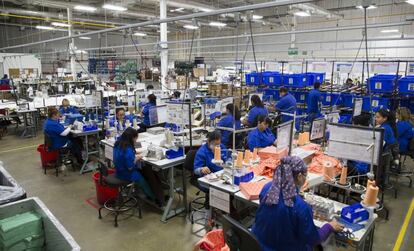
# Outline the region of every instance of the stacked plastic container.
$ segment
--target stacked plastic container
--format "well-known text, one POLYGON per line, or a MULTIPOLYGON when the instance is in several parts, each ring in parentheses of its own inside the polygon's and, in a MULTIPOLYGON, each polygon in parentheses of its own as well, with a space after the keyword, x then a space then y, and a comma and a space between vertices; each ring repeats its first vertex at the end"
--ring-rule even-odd
POLYGON ((281 85, 282 81, 282 75, 278 72, 274 72, 268 71, 262 73, 263 82, 265 85, 272 86, 276 86, 281 85))
POLYGON ((407 76, 402 78, 398 80, 398 89, 400 94, 407 95, 414 95, 414 75, 410 76, 407 76))
POLYGON ((311 85, 310 78, 305 74, 285 74, 287 75, 283 75, 283 84, 284 86, 288 86, 300 88, 306 87, 310 85, 311 85))
POLYGON ((258 86, 260 83, 261 73, 253 72, 252 73, 246 74, 245 75, 246 85, 251 86, 258 86))
POLYGON ((378 74, 368 79, 369 90, 373 93, 392 93, 399 77, 401 77, 399 75, 389 74, 378 74))

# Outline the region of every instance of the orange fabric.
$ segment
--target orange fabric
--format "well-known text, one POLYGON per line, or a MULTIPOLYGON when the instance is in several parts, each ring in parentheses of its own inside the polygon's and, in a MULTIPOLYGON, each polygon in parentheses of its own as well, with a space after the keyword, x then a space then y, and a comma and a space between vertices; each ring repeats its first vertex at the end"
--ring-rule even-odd
POLYGON ((321 150, 321 146, 317 144, 312 143, 308 144, 307 144, 299 147, 305 150, 314 151, 319 151, 321 150))
POLYGON ((266 179, 256 182, 244 182, 240 183, 239 187, 241 191, 248 200, 255 200, 259 199, 259 197, 260 193, 264 186, 266 184, 270 181, 266 179))
POLYGON ((302 132, 304 133, 300 133, 299 136, 297 143, 300 146, 302 146, 308 143, 309 142, 310 134, 309 132, 302 132))
POLYGON ((251 167, 251 170, 254 172, 255 176, 264 176, 269 178, 272 179, 274 171, 276 168, 280 163, 280 159, 272 158, 267 158, 269 159, 261 160, 259 164, 251 167))
POLYGON ((193 250, 194 251, 200 250, 213 251, 228 251, 230 250, 226 244, 224 238, 224 234, 222 229, 216 229, 218 230, 213 230, 207 233, 195 246, 193 250))
POLYGON ((320 152, 317 152, 308 167, 308 171, 313 173, 322 174, 328 176, 327 179, 332 178, 333 178, 341 173, 342 167, 342 166, 339 160, 333 157, 324 154, 320 152))
POLYGON ((264 160, 270 158, 280 159, 288 155, 288 148, 281 149, 277 149, 277 148, 273 146, 269 146, 260 150, 258 154, 261 159, 264 160))

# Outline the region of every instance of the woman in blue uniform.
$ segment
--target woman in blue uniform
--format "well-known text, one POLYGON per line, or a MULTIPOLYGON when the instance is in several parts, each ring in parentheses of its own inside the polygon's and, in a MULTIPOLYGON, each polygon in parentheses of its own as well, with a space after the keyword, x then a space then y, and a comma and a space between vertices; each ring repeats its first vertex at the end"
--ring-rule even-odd
MULTIPOLYGON (((240 112, 237 106, 235 106, 232 104, 227 104, 226 109, 226 115, 218 122, 217 126, 220 127, 234 128, 234 125, 236 130, 241 128, 241 124, 240 117, 241 117, 240 112)), ((232 140, 230 137, 231 133, 231 131, 223 130, 221 130, 221 143, 227 147, 229 147, 232 140)))
POLYGON ((384 139, 385 143, 384 148, 385 151, 390 151, 392 155, 392 161, 393 159, 394 164, 398 165, 399 163, 399 148, 397 138, 398 135, 397 130, 395 115, 390 111, 386 109, 381 109, 376 112, 375 118, 376 126, 378 126, 384 129, 384 139))
POLYGON ((82 141, 78 138, 70 137, 70 132, 73 125, 69 125, 66 129, 59 121, 60 116, 59 111, 53 107, 48 109, 48 118, 44 124, 44 134, 48 136, 51 141, 51 146, 48 147, 50 151, 58 150, 64 147, 68 147, 73 155, 76 159, 79 164, 83 163, 81 152, 82 150, 82 141))
POLYGON ((257 128, 249 132, 248 136, 247 141, 248 148, 253 152, 254 148, 259 148, 257 149, 263 148, 276 144, 276 138, 269 128, 270 127, 272 126, 272 122, 269 117, 263 116, 262 115, 258 117, 257 128))
POLYGON ((273 181, 264 186, 259 196, 260 202, 259 208, 256 212, 256 218, 252 231, 258 239, 263 251, 304 251, 311 250, 315 246, 326 240, 333 231, 342 231, 343 226, 338 223, 334 220, 324 225, 319 229, 314 225, 312 209, 298 193, 299 189, 303 186, 306 180, 307 171, 307 167, 303 160, 298 157, 292 157, 288 156, 283 158, 280 165, 275 170, 273 181))
POLYGON ((221 135, 220 131, 216 130, 209 133, 207 137, 207 143, 203 144, 198 150, 195 157, 194 164, 194 175, 201 177, 210 173, 219 171, 223 169, 222 167, 211 162, 214 158, 214 151, 216 146, 221 146, 221 156, 223 161, 226 161, 227 158, 225 145, 221 144, 221 135))
POLYGON ((409 150, 409 143, 414 137, 413 125, 411 119, 411 113, 408 108, 404 107, 401 107, 397 109, 397 120, 398 118, 397 126, 398 136, 399 148, 399 152, 402 153, 407 153, 409 150))
MULTIPOLYGON (((275 107, 278 112, 289 113, 293 114, 296 110, 297 106, 297 103, 295 97, 291 94, 289 93, 287 88, 282 86, 279 90, 280 96, 281 98, 275 107)), ((282 115, 282 123, 292 120, 293 120, 293 116, 282 115)))
POLYGON ((126 116, 125 113, 125 108, 121 107, 120 108, 116 108, 116 111, 115 118, 111 118, 109 122, 109 124, 111 127, 115 127, 115 122, 117 122, 117 128, 118 130, 122 128, 124 131, 126 128, 126 122, 128 119, 132 126, 133 121, 133 117, 132 115, 126 116))
POLYGON ((243 124, 250 127, 253 127, 257 125, 257 117, 261 115, 266 116, 268 115, 268 111, 264 106, 262 102, 262 101, 258 95, 252 95, 251 100, 252 106, 253 106, 250 110, 246 119, 243 120, 243 124))
POLYGON ((70 104, 69 100, 65 98, 65 99, 62 100, 62 104, 59 109, 59 113, 62 115, 67 114, 79 114, 79 112, 76 108, 76 107, 70 105, 70 104))
POLYGON ((131 128, 127 128, 116 142, 113 151, 113 160, 115 168, 115 174, 118 179, 134 182, 138 187, 140 187, 148 198, 156 202, 156 198, 153 192, 141 173, 141 165, 140 161, 142 158, 142 156, 136 153, 134 144, 138 138, 138 133, 135 129, 131 128))
POLYGON ((142 112, 143 117, 143 121, 142 124, 144 127, 145 128, 149 126, 150 126, 150 110, 151 108, 156 106, 156 96, 153 94, 149 94, 147 98, 148 98, 148 103, 144 105, 142 112))

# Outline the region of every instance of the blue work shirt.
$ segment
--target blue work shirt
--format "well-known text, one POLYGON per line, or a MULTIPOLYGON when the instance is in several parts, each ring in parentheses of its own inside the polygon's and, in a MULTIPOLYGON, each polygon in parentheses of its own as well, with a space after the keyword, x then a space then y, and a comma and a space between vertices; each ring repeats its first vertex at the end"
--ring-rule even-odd
POLYGON ((261 107, 255 106, 249 111, 247 120, 250 126, 252 127, 257 126, 257 117, 261 115, 266 116, 268 115, 268 112, 266 108, 265 107, 261 107))
MULTIPOLYGON (((217 126, 222 127, 233 128, 234 123, 235 124, 235 128, 236 130, 241 128, 241 121, 239 120, 235 121, 232 114, 228 114, 222 118, 218 123, 217 126)), ((226 146, 228 146, 230 141, 231 141, 230 136, 232 132, 230 131, 225 130, 221 130, 221 143, 226 146)))
POLYGON ((408 121, 400 121, 397 123, 398 139, 399 145, 399 149, 400 153, 404 153, 408 152, 409 148, 409 143, 414 136, 414 133, 412 124, 408 121))
MULTIPOLYGON (((282 97, 278 103, 276 105, 276 110, 281 112, 288 113, 293 113, 295 112, 297 107, 297 103, 295 97, 289 93, 286 94, 286 95, 282 97)), ((293 118, 292 116, 282 115, 282 122, 286 122, 294 119, 293 118)))
POLYGON ((255 223, 252 229, 253 234, 257 237, 263 251, 310 251, 316 245, 321 242, 318 230, 313 221, 313 215, 311 207, 298 195, 295 198, 293 207, 288 207, 284 204, 282 192, 280 195, 279 203, 275 205, 267 205, 264 203, 264 199, 273 182, 268 182, 263 188, 259 196, 260 204, 256 214, 255 223))
POLYGON ((321 94, 319 90, 315 89, 309 92, 307 107, 307 110, 308 114, 318 114, 320 113, 320 109, 319 104, 321 100, 321 94))
POLYGON ((149 115, 150 109, 151 107, 155 107, 156 105, 153 103, 149 103, 145 104, 143 108, 142 113, 144 117, 143 122, 144 125, 149 126, 150 126, 150 119, 149 115))
POLYGON ((365 174, 369 172, 370 170, 370 165, 364 162, 356 161, 349 161, 349 166, 356 169, 359 175, 360 174, 365 174))
MULTIPOLYGON (((195 157, 194 164, 194 173, 198 176, 204 176, 201 172, 201 168, 203 167, 207 167, 209 168, 211 172, 216 172, 222 170, 223 168, 217 165, 212 163, 212 161, 214 158, 214 152, 209 148, 208 143, 204 143, 198 150, 195 157)), ((221 156, 223 161, 226 161, 227 157, 227 151, 224 145, 222 144, 220 145, 221 149, 221 156)))
POLYGON ((128 147, 122 150, 119 146, 115 146, 113 150, 113 161, 115 168, 115 174, 117 178, 122 180, 134 182, 139 181, 142 177, 135 164, 135 153, 133 148, 132 147, 128 147))
POLYGON ((65 108, 66 107, 60 106, 59 111, 59 112, 61 115, 68 114, 79 114, 79 111, 73 106, 69 106, 65 108))
MULTIPOLYGON (((123 122, 122 120, 122 127, 125 131, 126 127, 126 122, 128 119, 131 124, 131 126, 133 125, 133 121, 134 117, 133 115, 127 115, 124 118, 123 122)), ((115 121, 119 122, 118 123, 117 127, 118 131, 120 129, 120 125, 121 121, 117 120, 117 118, 115 117, 111 117, 113 118, 110 118, 109 122, 109 126, 111 127, 115 127, 115 121)))
POLYGON ((392 145, 398 142, 397 141, 397 140, 392 129, 391 125, 388 123, 386 122, 381 125, 381 128, 384 128, 384 135, 385 147, 388 146, 392 145))
POLYGON ((44 126, 44 133, 48 135, 50 138, 52 142, 52 144, 49 148, 49 150, 56 150, 61 148, 66 145, 69 141, 67 136, 62 136, 60 135, 65 129, 63 125, 57 120, 51 119, 49 118, 45 121, 44 126))
POLYGON ((252 152, 255 148, 264 148, 273 145, 273 144, 276 139, 276 138, 269 128, 262 132, 257 128, 255 128, 255 129, 249 132, 247 141, 248 147, 252 152))

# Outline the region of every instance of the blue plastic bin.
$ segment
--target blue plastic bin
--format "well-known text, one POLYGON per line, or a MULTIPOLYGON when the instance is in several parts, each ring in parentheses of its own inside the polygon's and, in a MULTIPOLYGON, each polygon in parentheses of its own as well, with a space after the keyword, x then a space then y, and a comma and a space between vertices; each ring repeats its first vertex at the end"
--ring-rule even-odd
POLYGON ((271 96, 273 99, 274 100, 278 100, 279 98, 279 90, 275 89, 264 89, 263 92, 264 96, 266 96, 270 98, 271 96))
POLYGON ((407 76, 398 80, 398 85, 399 93, 401 94, 410 95, 414 95, 414 76, 407 76))
POLYGON ((176 150, 171 149, 167 150, 165 154, 167 159, 173 159, 175 158, 184 156, 184 150, 183 148, 179 148, 176 150))
POLYGON ((283 76, 283 84, 284 86, 299 87, 306 87, 308 86, 310 82, 309 83, 310 78, 305 74, 288 74, 283 76))
POLYGON ((309 84, 312 85, 317 82, 322 83, 324 82, 325 78, 325 73, 313 72, 307 72, 306 74, 309 78, 309 84))
POLYGON ((247 74, 245 75, 246 81, 246 85, 251 86, 256 86, 260 84, 260 80, 261 74, 259 73, 253 72, 249 74, 247 74))
POLYGON ((347 93, 343 93, 340 95, 341 99, 341 104, 346 107, 352 108, 354 103, 354 98, 356 97, 355 94, 347 93))
POLYGON ((296 99, 297 103, 298 103, 302 104, 307 103, 308 97, 308 92, 302 91, 293 91, 292 94, 296 99))
POLYGON ((406 107, 410 109, 411 113, 414 113, 414 98, 409 98, 411 99, 402 99, 400 102, 400 106, 402 107, 406 107))
POLYGON ((394 87, 399 76, 397 75, 378 74, 368 79, 368 84, 372 93, 390 93, 394 91, 394 87))
POLYGON ((322 93, 322 104, 325 105, 338 105, 339 100, 340 96, 340 94, 336 93, 322 93))
POLYGON ((359 203, 357 203, 350 206, 344 207, 341 212, 341 219, 342 219, 347 222, 351 223, 355 223, 362 222, 368 220, 369 216, 369 212, 359 203))
MULTIPOLYGON (((377 97, 373 97, 372 100, 372 108, 375 110, 380 108, 384 108, 389 109, 390 107, 390 99, 388 98, 377 97)), ((365 111, 370 111, 370 97, 363 97, 363 104, 362 109, 365 111)))
POLYGON ((267 71, 269 72, 264 72, 262 73, 263 83, 269 86, 281 85, 282 81, 282 75, 278 72, 273 72, 267 71))

